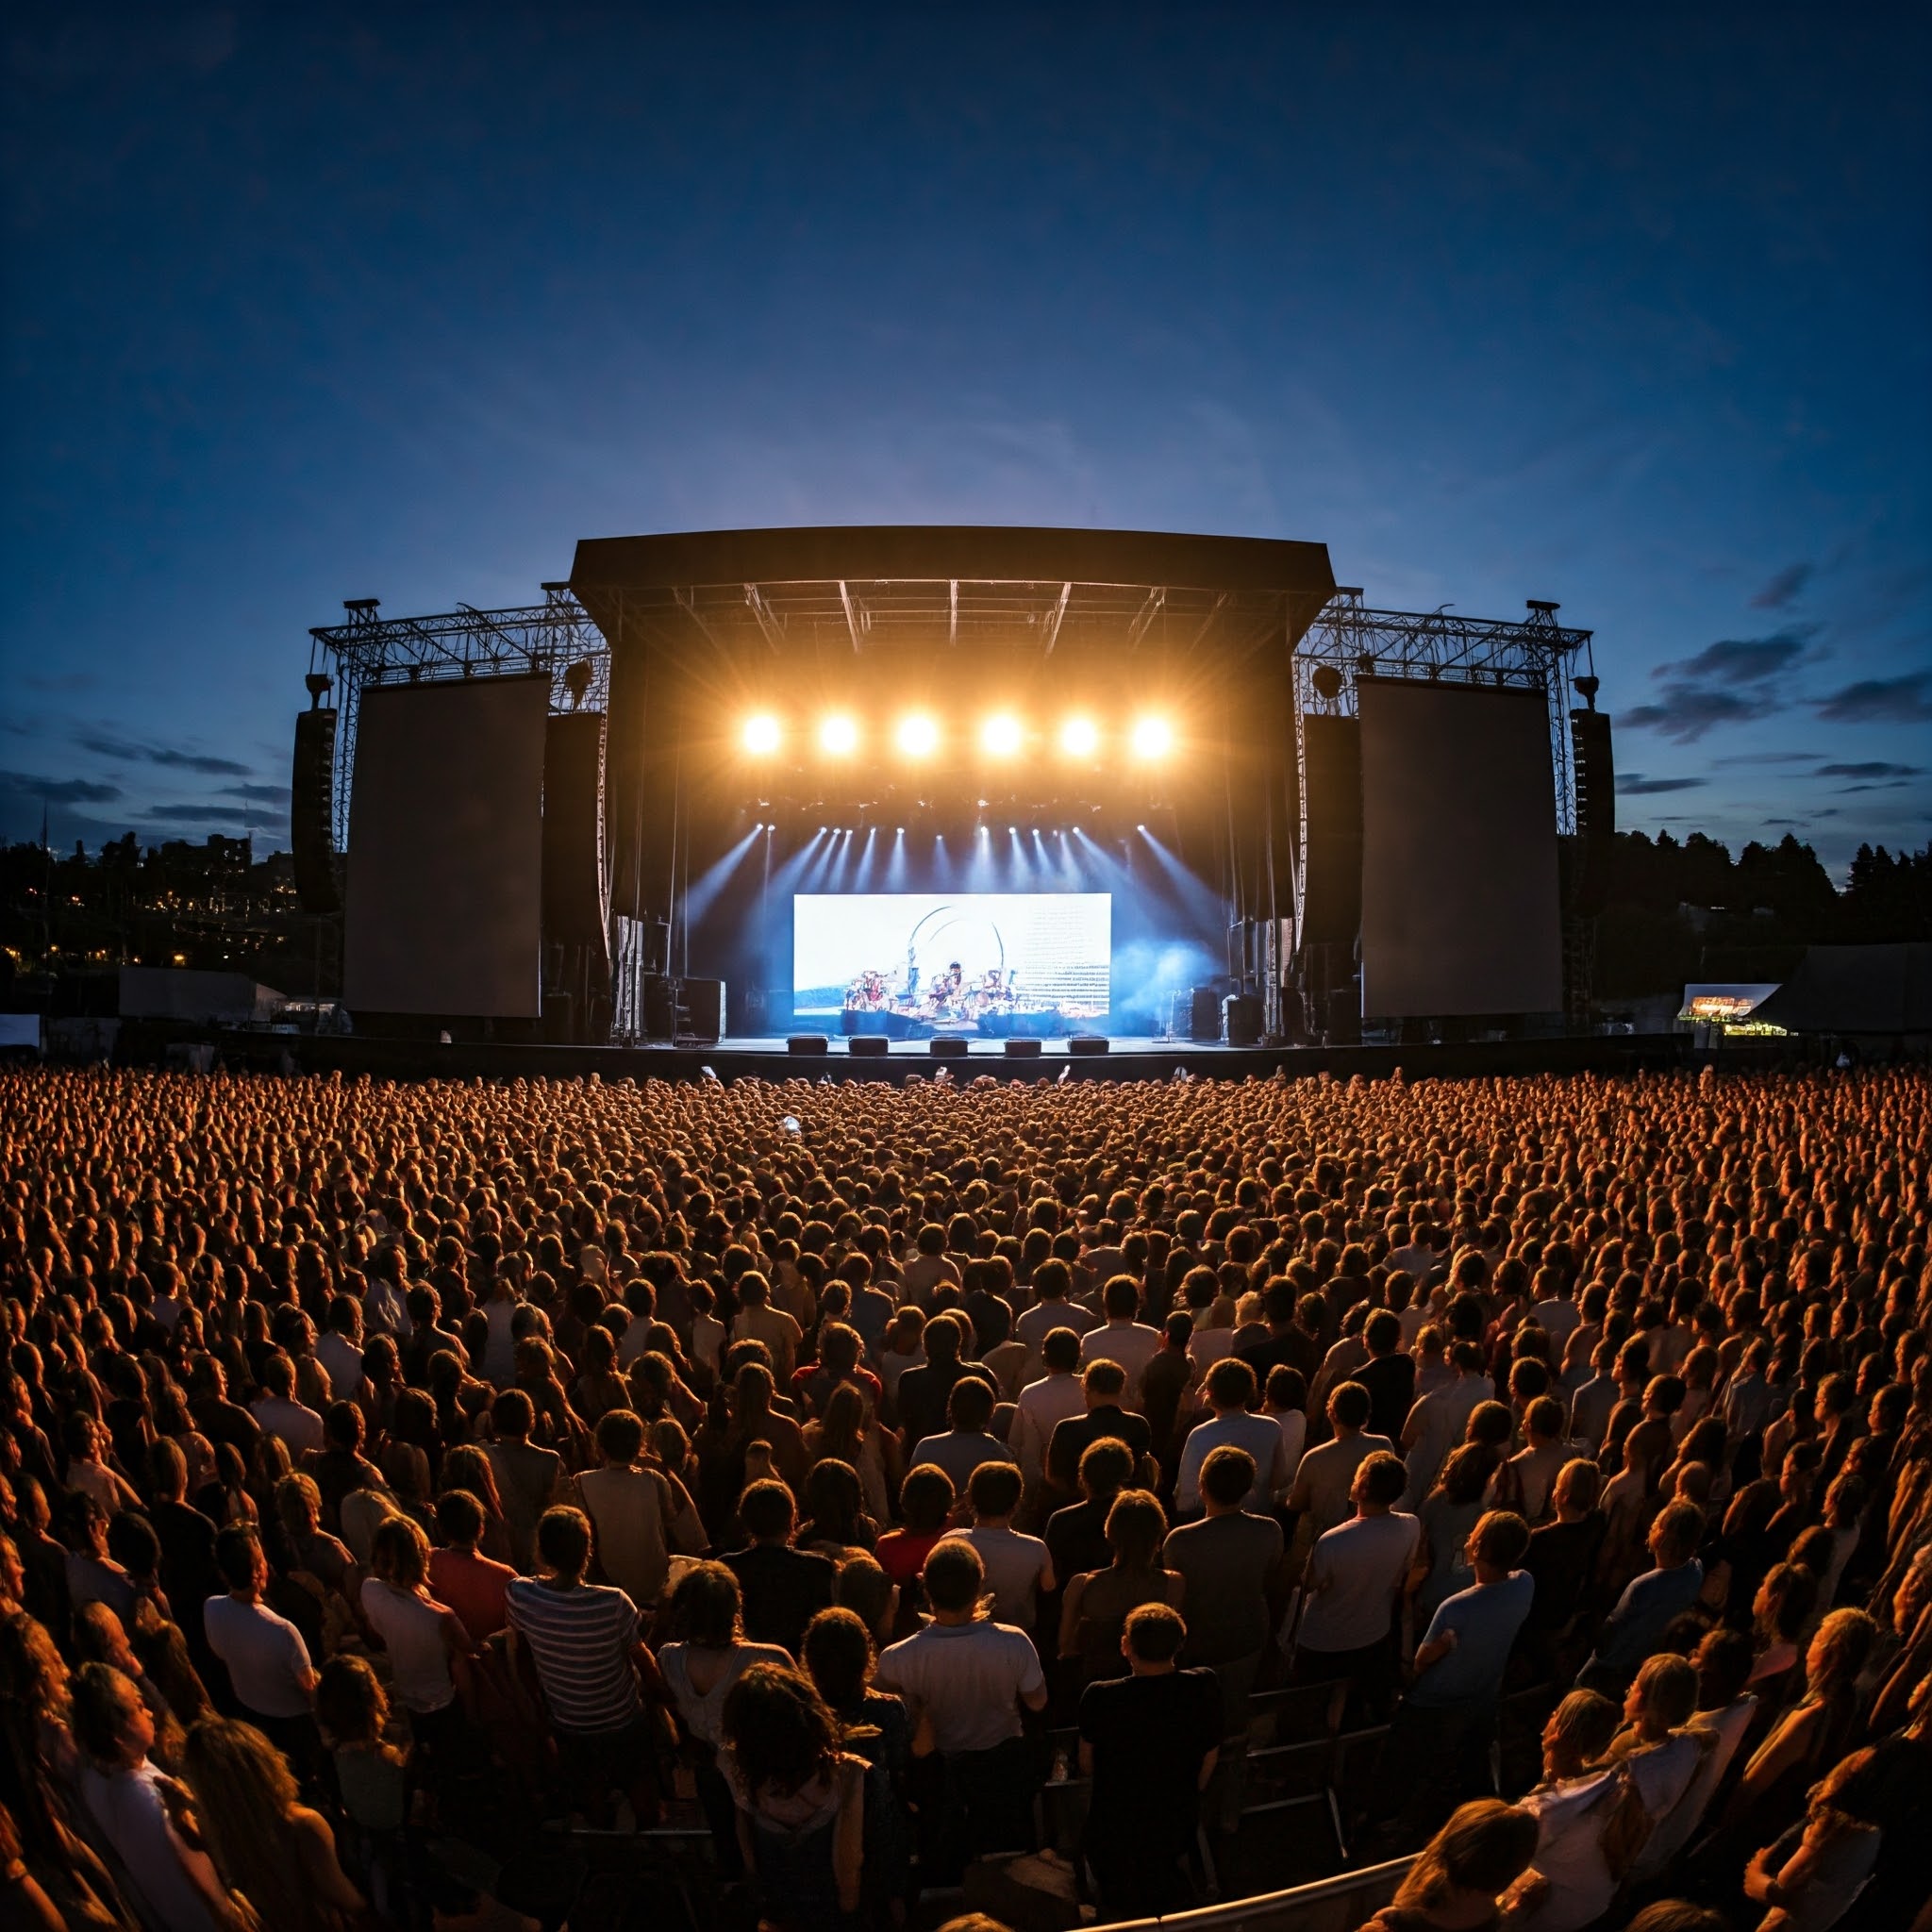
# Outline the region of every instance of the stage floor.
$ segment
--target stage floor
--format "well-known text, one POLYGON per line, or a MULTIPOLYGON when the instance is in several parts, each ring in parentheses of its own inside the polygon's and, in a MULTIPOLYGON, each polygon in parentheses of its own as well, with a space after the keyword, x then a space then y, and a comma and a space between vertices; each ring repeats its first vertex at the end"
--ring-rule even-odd
MULTIPOLYGON (((1171 1049, 1183 1054, 1235 1051, 1220 1042, 1192 1043, 1185 1040, 1144 1036, 1108 1035, 1110 1053, 1141 1054, 1171 1049)), ((1071 1058, 1065 1038, 1038 1041, 1039 1054, 1009 1055, 1002 1039, 966 1038, 967 1058, 996 1060, 1071 1058)), ((728 1053, 787 1054, 787 1036, 728 1036, 717 1041, 718 1050, 728 1053)), ((880 1055, 875 1046, 857 1058, 906 1058, 924 1061, 943 1057, 931 1054, 932 1041, 925 1038, 889 1041, 886 1055, 880 1055)), ((830 1035, 827 1058, 849 1058, 851 1041, 836 1034, 830 1035)), ((815 1029, 802 1025, 800 1035, 808 1035, 815 1029)))

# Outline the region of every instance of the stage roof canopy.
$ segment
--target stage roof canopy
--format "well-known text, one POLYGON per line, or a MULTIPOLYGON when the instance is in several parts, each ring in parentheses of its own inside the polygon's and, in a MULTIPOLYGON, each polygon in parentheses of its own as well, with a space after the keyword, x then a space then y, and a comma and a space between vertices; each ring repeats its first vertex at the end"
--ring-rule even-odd
POLYGON ((1336 590, 1325 545, 1290 541, 1139 532, 977 526, 832 526, 691 533, 581 541, 569 585, 620 653, 630 645, 755 661, 775 658, 811 660, 963 646, 1040 660, 1063 653, 1240 659, 1266 647, 1292 645, 1336 590))

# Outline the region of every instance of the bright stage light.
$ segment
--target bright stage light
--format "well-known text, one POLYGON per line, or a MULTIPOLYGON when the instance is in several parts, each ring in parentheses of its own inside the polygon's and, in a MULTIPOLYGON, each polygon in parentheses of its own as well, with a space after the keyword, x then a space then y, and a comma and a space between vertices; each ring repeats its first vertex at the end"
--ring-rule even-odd
POLYGON ((1099 744, 1099 731, 1092 720, 1082 715, 1076 715, 1068 719, 1062 726, 1059 737, 1060 748, 1071 757, 1090 758, 1097 751, 1099 744))
POLYGON ((1131 745, 1135 758, 1148 761, 1158 761, 1167 757, 1173 749, 1174 738, 1173 728, 1166 719, 1152 715, 1141 717, 1132 727, 1131 745))
POLYGON ((985 720, 981 731, 981 744, 985 752, 995 758, 1008 758, 1019 754, 1024 742, 1024 730, 1019 719, 1009 713, 998 713, 985 720))
POLYGON ((744 751, 753 756, 768 756, 778 751, 782 739, 782 729, 777 717, 768 713, 758 713, 747 718, 742 726, 741 741, 744 751))
POLYGON ((939 742, 939 726, 929 714, 916 712, 908 714, 899 721, 895 735, 898 747, 904 755, 913 758, 923 758, 931 755, 939 742))
POLYGON ((821 722, 818 737, 821 750, 832 756, 848 756, 857 749, 858 741, 858 728, 855 720, 847 714, 835 713, 827 716, 821 722))

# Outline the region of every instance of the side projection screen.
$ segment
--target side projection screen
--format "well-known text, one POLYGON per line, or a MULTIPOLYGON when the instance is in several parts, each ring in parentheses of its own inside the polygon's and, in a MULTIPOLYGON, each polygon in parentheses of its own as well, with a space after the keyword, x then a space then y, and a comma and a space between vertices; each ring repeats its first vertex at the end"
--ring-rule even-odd
POLYGON ((1541 691, 1364 677, 1357 684, 1361 741, 1362 850, 1362 1009, 1365 1019, 1554 1012, 1562 1006, 1557 854, 1547 700, 1541 691))
POLYGON ((352 1010, 468 1017, 537 1018, 541 1012, 540 974, 543 771, 549 679, 539 675, 443 681, 365 690, 359 707, 351 808, 345 909, 344 998, 352 1010))
POLYGON ((990 1031, 989 1022, 1027 1015, 1075 1025, 1100 1017, 1108 1010, 1112 904, 1108 893, 898 893, 798 894, 793 901, 793 1008, 795 1015, 877 1014, 990 1031))

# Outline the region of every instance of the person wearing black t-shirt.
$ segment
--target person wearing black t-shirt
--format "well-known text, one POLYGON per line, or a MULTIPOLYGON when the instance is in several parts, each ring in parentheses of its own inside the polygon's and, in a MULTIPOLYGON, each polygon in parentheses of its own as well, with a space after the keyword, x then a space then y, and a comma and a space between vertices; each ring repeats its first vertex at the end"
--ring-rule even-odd
POLYGON ((1416 1366, 1413 1357, 1403 1349, 1400 1317, 1389 1309, 1377 1309, 1367 1318, 1362 1332, 1370 1358, 1354 1369, 1350 1377, 1370 1391, 1371 1403, 1370 1433, 1384 1436, 1398 1442, 1414 1399, 1416 1366))
POLYGON ((1212 1671, 1176 1667, 1187 1626, 1177 1610, 1153 1603, 1129 1613, 1121 1644, 1131 1674, 1090 1683, 1079 1702, 1079 1769, 1093 1781, 1085 1841, 1106 1917, 1129 1920, 1164 1913, 1186 1902, 1189 1889, 1183 1863, 1197 1837, 1200 1795, 1215 1769, 1222 1730, 1222 1697, 1212 1671))

